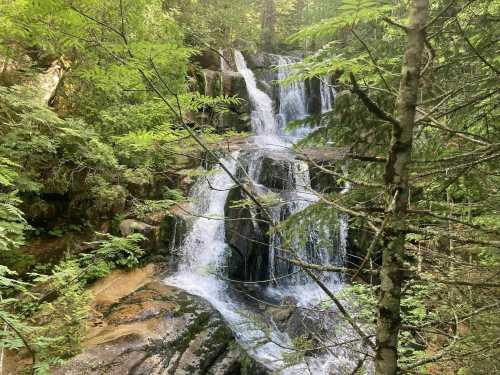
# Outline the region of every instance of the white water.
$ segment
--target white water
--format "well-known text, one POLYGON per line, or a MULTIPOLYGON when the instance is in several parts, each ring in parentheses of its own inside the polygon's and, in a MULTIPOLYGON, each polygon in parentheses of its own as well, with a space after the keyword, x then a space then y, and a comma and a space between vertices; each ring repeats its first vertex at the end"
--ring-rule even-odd
MULTIPOLYGON (((306 90, 304 81, 296 81, 285 85, 280 83, 279 87, 279 99, 280 103, 279 108, 279 115, 282 116, 282 125, 285 125, 291 121, 304 119, 308 115, 307 111, 306 90)), ((278 65, 278 81, 281 81, 285 79, 290 75, 291 71, 290 65, 298 61, 290 57, 277 55, 276 58, 278 65)))
MULTIPOLYGON (((350 354, 340 348, 320 356, 306 358, 307 363, 301 363, 292 367, 286 367, 284 357, 292 352, 293 345, 289 336, 254 313, 252 308, 234 294, 230 283, 224 280, 224 263, 229 250, 225 242, 224 206, 233 181, 222 169, 217 168, 215 173, 206 178, 200 178, 191 191, 195 218, 181 249, 182 261, 177 272, 164 282, 176 286, 205 299, 220 312, 232 329, 238 341, 251 356, 277 374, 296 375, 308 374, 319 375, 339 374, 355 362, 350 354)), ((261 165, 261 153, 264 149, 277 147, 281 149, 289 145, 289 138, 285 137, 274 113, 273 102, 267 94, 258 88, 255 76, 247 66, 242 54, 236 50, 235 58, 238 70, 245 79, 252 107, 252 125, 256 134, 255 142, 259 150, 249 155, 245 155, 248 175, 259 188, 258 178, 261 165)), ((318 231, 329 232, 331 228, 310 228, 308 247, 296 247, 297 254, 303 259, 319 264, 333 264, 345 256, 347 237, 347 220, 342 217, 337 238, 338 243, 335 249, 322 248, 319 244, 318 231)), ((326 297, 324 293, 315 283, 302 275, 298 274, 289 280, 267 287, 267 294, 271 296, 294 296, 300 306, 307 308, 314 306, 326 297)), ((290 158, 289 193, 294 200, 285 207, 289 215, 306 209, 316 198, 310 191, 311 187, 307 163, 290 158)), ((302 83, 279 89, 280 100, 279 115, 286 122, 303 118, 307 115, 306 106, 305 87, 302 83)), ((290 265, 276 259, 276 255, 287 255, 280 250, 280 238, 272 234, 269 246, 270 266, 269 273, 271 277, 286 275, 290 270, 290 265)), ((352 336, 343 325, 328 327, 338 332, 335 337, 326 339, 325 344, 335 345, 340 340, 352 336)), ((334 292, 342 288, 342 279, 329 275, 323 279, 334 292)), ((233 154, 222 161, 232 174, 236 173, 238 154, 233 154)), ((271 210, 275 223, 282 219, 282 207, 271 210)), ((318 325, 329 326, 330 320, 317 312, 318 325)), ((289 70, 284 67, 279 70, 280 79, 285 78, 289 70)), ((283 57, 280 61, 288 64, 292 60, 283 57)))
POLYGON ((332 107, 333 99, 335 95, 335 91, 333 87, 332 88, 330 84, 330 80, 327 76, 321 80, 320 88, 321 96, 321 112, 324 113, 328 112, 332 110, 332 107))
MULTIPOLYGON (((251 355, 271 370, 284 375, 302 375, 306 369, 305 364, 286 368, 283 358, 284 353, 293 353, 287 347, 294 348, 290 338, 276 329, 270 331, 262 328, 263 322, 258 322, 254 314, 240 303, 232 299, 228 283, 219 277, 227 251, 225 242, 224 223, 224 207, 232 182, 229 176, 218 167, 216 173, 206 179, 199 179, 192 190, 193 210, 196 217, 182 247, 182 260, 178 272, 164 281, 168 284, 176 286, 193 294, 202 297, 221 313, 232 329, 238 341, 245 349, 251 355)), ((235 173, 237 154, 233 154, 223 162, 231 173, 235 173)), ((324 364, 316 360, 310 363, 311 368, 320 369, 324 364)))
POLYGON ((282 142, 279 136, 280 131, 274 114, 273 103, 271 98, 263 91, 258 88, 256 79, 254 73, 248 68, 244 57, 240 51, 235 50, 235 61, 238 71, 244 78, 249 95, 252 107, 251 120, 253 129, 256 134, 255 141, 258 146, 270 148, 282 146, 282 142))

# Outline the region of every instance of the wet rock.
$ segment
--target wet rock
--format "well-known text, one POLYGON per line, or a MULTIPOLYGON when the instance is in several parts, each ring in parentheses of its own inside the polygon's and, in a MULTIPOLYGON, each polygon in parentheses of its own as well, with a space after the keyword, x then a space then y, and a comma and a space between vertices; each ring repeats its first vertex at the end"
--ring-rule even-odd
POLYGON ((295 183, 293 179, 292 166, 292 162, 288 159, 279 155, 265 155, 257 162, 261 163, 260 172, 258 179, 259 183, 275 191, 289 190, 293 187, 295 183))
POLYGON ((281 301, 280 306, 271 306, 266 308, 265 312, 281 331, 286 333, 290 338, 303 337, 315 338, 310 334, 313 332, 320 333, 318 332, 327 333, 321 323, 322 315, 323 313, 325 318, 329 313, 318 312, 314 312, 309 309, 304 309, 298 306, 298 300, 293 296, 285 296, 281 301))
POLYGON ((114 274, 103 280, 93 289, 95 296, 92 324, 84 344, 83 352, 52 372, 56 375, 104 374, 109 375, 128 374, 147 375, 166 375, 211 374, 215 375, 260 374, 268 373, 263 368, 261 372, 242 372, 243 368, 260 368, 246 357, 236 343, 231 332, 217 311, 201 299, 176 288, 167 286, 154 278, 150 270, 124 280, 131 280, 126 288, 117 289, 113 287, 124 276, 114 274), (129 294, 124 294, 130 287, 129 294))
MULTIPOLYGON (((328 193, 337 192, 341 191, 343 187, 338 184, 337 177, 333 175, 326 172, 317 166, 312 164, 309 167, 309 171, 311 186, 315 191, 323 193, 328 193)), ((342 173, 341 169, 336 170, 334 166, 328 164, 322 166, 327 169, 332 170, 338 173, 342 173)))
POLYGON ((243 51, 244 56, 248 67, 253 70, 264 69, 269 69, 273 68, 276 64, 276 55, 270 54, 271 53, 259 52, 250 53, 243 51))
POLYGON ((258 208, 235 206, 237 202, 247 198, 238 186, 231 189, 228 196, 225 207, 225 217, 228 218, 225 225, 226 239, 227 243, 230 248, 230 255, 228 261, 228 269, 230 277, 235 279, 249 281, 263 280, 268 279, 268 265, 269 259, 268 252, 269 234, 268 236, 269 226, 260 212, 258 208))
POLYGON ((207 96, 215 97, 221 95, 223 91, 223 87, 222 78, 221 72, 213 70, 204 69, 202 71, 204 82, 204 88, 203 93, 207 96))
POLYGON ((159 243, 160 251, 164 254, 172 254, 173 251, 181 246, 186 236, 188 228, 189 216, 187 212, 189 212, 189 208, 187 204, 180 204, 173 208, 161 219, 159 233, 159 243))
POLYGON ((307 105, 308 113, 317 115, 321 114, 322 109, 321 92, 321 81, 317 78, 313 78, 306 81, 306 97, 308 98, 307 105))
POLYGON ((200 91, 205 95, 214 97, 222 95, 231 97, 235 97, 239 99, 239 103, 228 105, 228 111, 220 115, 203 112, 196 115, 197 120, 202 122, 213 121, 221 131, 230 130, 241 131, 251 131, 251 125, 249 99, 244 78, 240 73, 227 70, 223 72, 204 69, 201 73, 201 78, 202 82, 200 91), (218 120, 209 118, 204 120, 202 116, 218 116, 218 120))
POLYGON ((225 71, 221 73, 223 80, 223 91, 224 95, 231 96, 236 96, 241 99, 248 103, 249 98, 245 81, 243 77, 240 73, 231 71, 225 71))
POLYGON ((221 57, 216 51, 210 50, 203 50, 200 54, 193 56, 193 61, 198 64, 201 68, 205 69, 214 70, 219 70, 221 66, 221 57))
POLYGON ((289 324, 289 322, 296 309, 297 300, 293 297, 289 296, 284 298, 281 303, 281 306, 277 307, 269 307, 268 311, 270 314, 273 320, 279 328, 284 332, 289 324))
POLYGON ((151 251, 158 249, 158 244, 159 228, 136 220, 130 219, 126 219, 120 223, 119 228, 121 235, 125 237, 133 233, 138 233, 144 236, 145 238, 141 245, 143 249, 151 251))

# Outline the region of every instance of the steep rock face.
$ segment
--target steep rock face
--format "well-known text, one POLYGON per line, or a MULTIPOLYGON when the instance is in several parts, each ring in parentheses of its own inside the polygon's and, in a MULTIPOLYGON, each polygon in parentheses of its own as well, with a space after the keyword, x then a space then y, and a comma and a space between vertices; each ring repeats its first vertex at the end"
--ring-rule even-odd
POLYGON ((229 70, 222 71, 218 70, 203 69, 198 78, 200 82, 198 86, 201 93, 205 95, 213 97, 222 95, 230 97, 235 97, 239 99, 239 104, 229 105, 228 110, 216 118, 211 118, 211 114, 202 112, 194 115, 198 121, 212 121, 221 130, 251 131, 249 100, 245 82, 240 73, 229 70))
MULTIPOLYGON (((250 281, 263 280, 268 278, 268 245, 269 239, 268 235, 269 225, 263 221, 264 219, 258 209, 254 208, 235 206, 236 202, 247 198, 242 191, 240 187, 233 187, 229 193, 225 206, 226 228, 226 240, 230 248, 230 255, 228 261, 228 269, 230 277, 236 279, 250 281)), ((248 184, 247 188, 252 189, 248 184)))
POLYGON ((313 78, 306 81, 306 95, 308 99, 307 102, 307 107, 308 113, 312 114, 317 115, 321 114, 322 109, 321 88, 321 81, 317 78, 313 78))
POLYGON ((229 106, 229 111, 223 114, 219 122, 219 128, 226 130, 234 130, 240 132, 247 132, 251 130, 251 123, 249 99, 245 81, 243 77, 240 73, 228 70, 225 70, 221 72, 222 78, 222 93, 226 96, 234 96, 240 99, 239 104, 229 106))
POLYGON ((217 52, 213 50, 203 50, 200 54, 193 56, 193 62, 197 63, 202 69, 218 70, 220 67, 221 56, 217 52))
MULTIPOLYGON (((246 281, 260 281, 269 279, 269 246, 271 233, 270 229, 269 218, 260 208, 253 205, 242 205, 238 202, 249 198, 240 187, 236 186, 229 192, 225 207, 225 215, 227 219, 225 226, 226 240, 230 248, 230 255, 228 259, 228 269, 231 278, 246 281)), ((240 157, 241 164, 236 174, 240 181, 246 181, 243 186, 246 190, 251 192, 254 197, 262 197, 275 193, 285 201, 295 198, 289 195, 296 183, 292 173, 293 161, 287 159, 285 153, 277 151, 265 151, 251 157, 240 157), (248 177, 254 179, 252 183, 248 177)), ((268 214, 278 217, 282 220, 290 215, 290 207, 286 204, 277 203, 267 208, 268 214)))
POLYGON ((186 236, 188 229, 189 216, 187 213, 189 209, 186 204, 180 204, 169 211, 167 215, 163 216, 160 222, 159 235, 159 240, 160 250, 165 254, 173 254, 173 250, 180 248, 186 236))
POLYGON ((209 374, 216 375, 265 374, 267 372, 245 356, 238 347, 230 330, 216 311, 200 298, 190 295, 176 288, 167 286, 155 279, 150 266, 145 269, 135 271, 129 274, 115 273, 100 282, 93 289, 95 296, 94 311, 88 336, 84 344, 84 351, 55 370, 54 375, 106 374, 167 375, 209 374))
POLYGON ((276 55, 262 52, 256 53, 247 53, 243 52, 248 68, 252 70, 256 78, 258 88, 260 89, 270 96, 277 105, 279 88, 274 82, 278 77, 277 72, 273 69, 276 67, 277 63, 276 55))
POLYGON ((260 172, 257 178, 257 182, 274 191, 282 191, 291 189, 295 183, 292 172, 293 165, 291 161, 282 156, 277 153, 272 154, 265 154, 256 161, 260 164, 260 172))

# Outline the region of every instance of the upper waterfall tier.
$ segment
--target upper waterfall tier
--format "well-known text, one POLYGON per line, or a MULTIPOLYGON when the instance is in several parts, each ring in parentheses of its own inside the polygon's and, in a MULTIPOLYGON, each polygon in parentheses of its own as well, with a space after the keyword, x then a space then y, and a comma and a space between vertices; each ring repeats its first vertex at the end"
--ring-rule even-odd
POLYGON ((238 71, 242 74, 245 80, 252 107, 252 126, 257 136, 278 137, 279 131, 274 114, 272 99, 264 92, 257 87, 257 81, 253 72, 247 67, 246 62, 241 52, 235 49, 235 60, 238 71))

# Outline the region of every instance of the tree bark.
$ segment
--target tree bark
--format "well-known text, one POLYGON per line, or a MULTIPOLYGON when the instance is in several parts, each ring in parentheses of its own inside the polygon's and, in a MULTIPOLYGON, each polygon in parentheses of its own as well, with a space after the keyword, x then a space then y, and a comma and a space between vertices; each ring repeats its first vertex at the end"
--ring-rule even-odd
POLYGON ((400 314, 401 304, 401 288, 403 280, 403 269, 404 247, 406 239, 405 232, 407 210, 409 193, 408 172, 408 167, 411 160, 413 133, 415 122, 416 107, 422 56, 425 43, 425 27, 428 16, 429 0, 412 0, 409 19, 410 23, 407 30, 408 38, 407 45, 403 61, 397 108, 397 122, 392 123, 392 131, 391 144, 384 177, 388 202, 392 197, 396 197, 392 210, 388 213, 389 217, 384 236, 384 243, 380 276, 381 282, 378 306, 375 367, 377 375, 392 375, 398 372, 398 338, 401 322, 400 314))
POLYGON ((261 44, 264 51, 272 52, 276 45, 276 8, 274 0, 264 0, 262 13, 261 24, 262 29, 261 32, 261 44))

